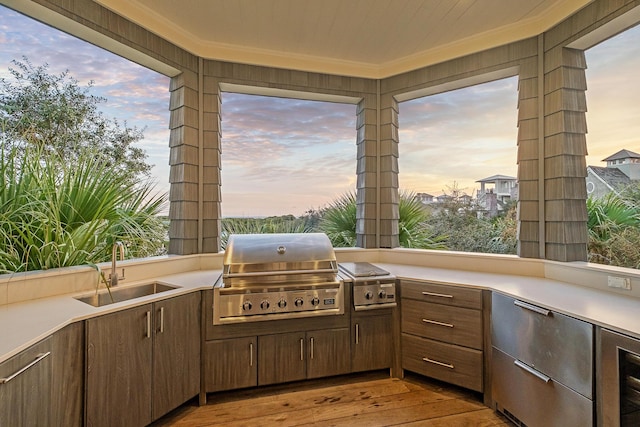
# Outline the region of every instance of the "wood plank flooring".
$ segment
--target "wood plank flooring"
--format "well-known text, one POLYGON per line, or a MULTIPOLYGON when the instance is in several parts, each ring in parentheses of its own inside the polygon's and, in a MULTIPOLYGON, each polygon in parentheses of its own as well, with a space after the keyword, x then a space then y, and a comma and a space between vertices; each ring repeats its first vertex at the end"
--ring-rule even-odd
POLYGON ((482 405, 482 395, 420 376, 408 374, 404 380, 389 378, 388 372, 375 372, 237 391, 208 394, 208 405, 198 407, 196 399, 187 403, 153 424, 154 427, 175 426, 223 426, 227 427, 254 426, 364 426, 368 427, 385 426, 429 426, 433 427, 480 426, 514 426, 507 419, 482 405))

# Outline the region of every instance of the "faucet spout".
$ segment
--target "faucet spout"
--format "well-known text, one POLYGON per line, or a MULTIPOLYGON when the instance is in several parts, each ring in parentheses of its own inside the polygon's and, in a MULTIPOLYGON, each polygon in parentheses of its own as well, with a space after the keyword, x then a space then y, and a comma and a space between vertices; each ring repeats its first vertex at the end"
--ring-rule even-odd
MULTIPOLYGON (((117 286, 119 279, 116 267, 116 263, 118 252, 120 256, 120 260, 124 260, 125 254, 125 249, 124 244, 120 241, 116 241, 112 248, 112 262, 110 280, 110 286, 117 286)), ((120 279, 124 279, 124 275, 120 279)))

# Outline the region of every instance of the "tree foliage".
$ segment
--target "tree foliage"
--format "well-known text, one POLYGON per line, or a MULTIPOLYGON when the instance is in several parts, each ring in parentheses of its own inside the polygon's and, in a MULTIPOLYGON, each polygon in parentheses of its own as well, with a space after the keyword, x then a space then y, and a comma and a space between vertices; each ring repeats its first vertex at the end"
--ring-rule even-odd
POLYGON ((42 151, 31 146, 20 150, 16 147, 0 150, 0 273, 18 272, 97 263, 110 260, 112 244, 119 239, 128 245, 128 257, 142 257, 160 254, 164 250, 165 228, 158 215, 165 203, 165 195, 153 195, 153 186, 147 182, 130 185, 127 174, 104 163, 103 159, 87 150, 79 154, 74 163, 70 163, 56 152, 44 155, 42 151))
POLYGON ((0 78, 0 131, 5 149, 17 148, 22 151, 31 145, 45 155, 54 154, 67 161, 74 162, 89 148, 99 158, 106 167, 118 169, 127 175, 132 183, 137 178, 148 176, 152 166, 146 163, 146 154, 144 150, 134 145, 143 139, 143 131, 106 117, 99 108, 107 99, 90 94, 93 82, 82 88, 76 79, 69 75, 68 71, 56 75, 48 73, 48 65, 35 66, 24 56, 22 61, 12 60, 13 67, 8 68, 12 78, 0 78))

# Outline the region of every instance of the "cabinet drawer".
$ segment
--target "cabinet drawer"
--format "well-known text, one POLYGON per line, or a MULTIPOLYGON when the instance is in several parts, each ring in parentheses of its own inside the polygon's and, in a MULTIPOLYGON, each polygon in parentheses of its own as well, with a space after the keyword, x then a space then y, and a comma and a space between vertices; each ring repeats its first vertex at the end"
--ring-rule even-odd
POLYGON ((407 370, 425 375, 430 377, 477 391, 483 391, 483 352, 478 350, 468 348, 417 337, 402 333, 402 368, 407 370))
POLYGON ((495 347, 567 386, 588 398, 593 399, 593 369, 594 365, 593 328, 592 324, 529 304, 498 293, 492 292, 492 342, 495 347))
POLYGON ((525 424, 531 426, 547 426, 552 427, 579 426, 589 427, 593 425, 593 402, 580 394, 552 379, 546 382, 515 364, 515 359, 499 350, 494 348, 492 356, 492 395, 500 410, 507 410, 525 424))
POLYGON ((482 291, 479 289, 468 288, 460 286, 443 285, 425 282, 419 282, 402 280, 400 285, 403 298, 408 298, 440 304, 477 309, 482 309, 482 291))
POLYGON ((423 337, 474 348, 481 350, 483 345, 482 324, 482 312, 478 310, 430 303, 409 299, 403 299, 401 304, 402 316, 402 332, 413 334, 423 337))

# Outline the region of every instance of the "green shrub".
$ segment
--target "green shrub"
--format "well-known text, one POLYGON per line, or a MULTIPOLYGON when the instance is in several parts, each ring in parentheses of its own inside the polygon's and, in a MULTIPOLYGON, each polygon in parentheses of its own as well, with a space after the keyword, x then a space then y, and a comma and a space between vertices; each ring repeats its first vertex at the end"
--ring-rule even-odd
POLYGON ((31 147, 5 150, 3 143, 0 157, 0 271, 5 273, 46 269, 103 262, 109 260, 113 243, 119 239, 128 246, 128 257, 154 256, 163 250, 166 229, 158 215, 165 205, 166 195, 153 195, 153 187, 148 181, 130 186, 130 175, 108 165, 89 149, 79 151, 76 161, 70 162, 50 152, 45 155, 38 149, 31 147))

